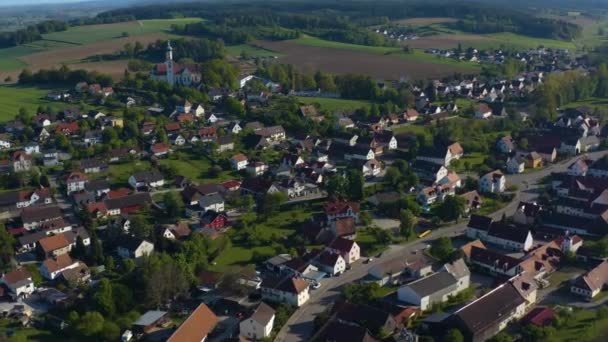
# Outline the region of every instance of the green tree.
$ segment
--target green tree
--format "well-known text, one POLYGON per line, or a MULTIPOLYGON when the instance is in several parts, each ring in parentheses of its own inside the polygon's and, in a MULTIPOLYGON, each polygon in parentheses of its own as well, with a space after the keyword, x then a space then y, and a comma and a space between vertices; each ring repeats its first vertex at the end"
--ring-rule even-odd
POLYGON ((347 174, 347 196, 352 200, 359 201, 363 199, 364 193, 364 187, 365 181, 362 173, 360 170, 350 169, 347 174))
POLYGON ((415 218, 411 211, 407 209, 403 209, 400 213, 400 234, 406 238, 407 239, 411 238, 414 234, 414 226, 415 218))
POLYGON ((163 198, 163 202, 165 207, 165 211, 168 217, 173 219, 181 216, 183 212, 184 208, 184 204, 182 199, 180 195, 175 192, 170 191, 164 194, 163 198))
POLYGON ((149 223, 144 215, 139 214, 131 216, 131 221, 130 228, 133 233, 135 237, 142 239, 149 239, 152 234, 152 227, 149 223))
POLYGON ((335 174, 329 178, 328 182, 326 187, 329 195, 340 197, 346 197, 347 193, 347 186, 348 188, 347 180, 344 176, 339 174, 335 174))
POLYGON ((81 236, 78 236, 76 241, 76 245, 72 249, 70 252, 71 256, 76 259, 83 259, 86 255, 86 247, 81 236))
POLYGON ((108 316, 112 316, 115 312, 115 305, 112 292, 112 285, 107 278, 103 278, 99 281, 99 285, 93 297, 96 308, 98 308, 100 312, 108 316))
POLYGON ((16 241, 14 237, 7 231, 4 225, 0 224, 0 270, 6 270, 10 267, 10 263, 11 259, 14 254, 14 248, 16 241))
POLYGON ((501 332, 499 333, 487 341, 490 342, 513 342, 514 340, 511 336, 504 332, 501 332))
POLYGON ((83 336, 90 337, 95 335, 102 331, 104 324, 104 317, 99 312, 93 311, 89 311, 84 314, 79 320, 76 326, 76 330, 79 334, 83 336))
POLYGON ((262 199, 259 204, 257 208, 258 208, 258 213, 262 215, 267 216, 271 215, 279 210, 280 205, 284 203, 288 200, 287 195, 281 192, 276 192, 274 193, 266 194, 262 199))
POLYGON ((462 333, 459 330, 455 329, 450 329, 442 339, 442 342, 464 342, 464 337, 462 333))
POLYGON ((432 242, 430 250, 431 255, 442 261, 447 261, 451 256, 454 251, 454 246, 453 248, 452 242, 450 238, 445 236, 437 239, 432 242))
POLYGON ((442 202, 436 207, 436 215, 443 221, 447 222, 456 220, 461 217, 465 209, 465 203, 463 198, 459 196, 446 196, 442 202))

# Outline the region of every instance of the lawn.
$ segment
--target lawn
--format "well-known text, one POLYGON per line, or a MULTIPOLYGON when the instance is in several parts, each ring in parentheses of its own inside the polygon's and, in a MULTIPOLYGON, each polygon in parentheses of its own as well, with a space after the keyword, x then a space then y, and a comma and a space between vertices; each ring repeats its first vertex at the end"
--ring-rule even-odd
POLYGON ((64 337, 60 337, 55 333, 51 331, 41 330, 33 328, 25 328, 21 327, 19 323, 10 320, 4 319, 0 321, 0 340, 9 342, 14 341, 48 342, 71 341, 71 340, 64 337), (4 337, 7 331, 11 331, 15 334, 12 337, 5 340, 4 337))
POLYGON ((577 310, 572 313, 572 318, 563 325, 557 329, 557 333, 551 336, 553 341, 562 341, 566 342, 573 341, 604 341, 604 337, 608 334, 608 318, 600 319, 597 318, 596 310, 577 310))
POLYGON ((415 135, 422 134, 429 135, 430 133, 428 128, 426 125, 416 124, 406 124, 400 126, 391 128, 394 134, 399 134, 406 133, 417 134, 415 135))
POLYGON ((13 119, 22 107, 26 109, 30 114, 34 114, 39 106, 50 106, 54 109, 63 108, 68 104, 50 101, 49 101, 44 98, 51 89, 46 88, 15 86, 0 86, 0 122, 5 122, 13 119))
POLYGON ((479 210, 475 212, 478 215, 488 215, 493 213, 503 208, 508 205, 511 201, 503 201, 498 198, 493 198, 485 196, 482 196, 482 204, 479 210))
POLYGON ((79 45, 118 38, 122 37, 125 34, 131 36, 162 32, 168 32, 172 25, 182 25, 202 21, 198 18, 181 18, 179 19, 165 19, 143 20, 112 24, 79 26, 73 27, 65 31, 51 33, 43 35, 43 39, 46 41, 64 42, 79 45))
POLYGON ((150 162, 142 160, 133 161, 133 162, 118 164, 111 164, 109 167, 108 174, 107 174, 110 178, 110 180, 113 185, 128 186, 128 179, 133 173, 151 169, 150 162))
POLYGON ((388 246, 379 242, 376 237, 370 229, 359 229, 357 233, 356 241, 364 255, 368 256, 372 256, 380 253, 388 249, 388 246))
POLYGON ((221 181, 225 181, 233 179, 239 176, 231 171, 223 171, 216 177, 209 177, 208 172, 212 165, 208 159, 190 154, 184 152, 185 156, 178 159, 174 159, 171 157, 160 161, 160 165, 170 165, 174 167, 178 174, 186 177, 194 182, 201 183, 207 183, 212 181, 216 182, 221 181))
POLYGON ((247 236, 242 234, 242 230, 232 229, 226 233, 232 242, 227 249, 220 253, 214 261, 213 269, 217 271, 224 271, 231 268, 246 266, 255 262, 254 258, 269 258, 281 252, 285 252, 286 245, 288 242, 288 237, 294 234, 296 226, 309 219, 312 214, 311 210, 295 209, 283 211, 271 216, 265 221, 261 222, 256 218, 253 223, 248 229, 254 231, 256 238, 261 242, 253 245, 251 241, 247 236))
POLYGON ((562 283, 571 279, 585 272, 584 270, 575 267, 567 266, 568 267, 563 267, 557 271, 553 272, 547 279, 551 286, 558 286, 562 283))
POLYGON ((483 165, 484 165, 484 161, 487 155, 479 152, 475 152, 471 153, 465 153, 463 157, 457 161, 451 162, 450 169, 453 169, 456 173, 463 172, 470 170, 476 170, 483 165), (468 170, 464 167, 466 162, 468 165, 468 170))
POLYGON ((304 104, 318 104, 321 110, 330 112, 331 113, 338 111, 343 111, 349 113, 353 112, 357 109, 364 107, 369 109, 371 105, 370 101, 356 100, 342 99, 330 98, 308 97, 298 97, 298 101, 304 104))
POLYGON ((604 98, 601 98, 593 97, 588 99, 570 103, 561 107, 565 108, 563 109, 571 108, 575 108, 583 106, 587 106, 604 112, 608 113, 608 99, 604 98))

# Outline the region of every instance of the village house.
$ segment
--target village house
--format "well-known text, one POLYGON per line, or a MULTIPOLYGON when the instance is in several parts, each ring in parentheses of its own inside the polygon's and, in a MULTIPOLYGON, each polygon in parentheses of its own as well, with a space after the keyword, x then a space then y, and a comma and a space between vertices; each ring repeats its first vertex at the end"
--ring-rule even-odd
POLYGON ((380 286, 397 284, 402 274, 405 272, 407 265, 406 261, 403 259, 393 259, 391 260, 383 261, 372 266, 368 271, 368 275, 376 281, 380 286))
POLYGON ((284 303, 297 307, 304 305, 309 299, 309 283, 302 278, 288 276, 282 278, 274 276, 269 276, 263 280, 261 287, 262 299, 273 302, 284 303))
POLYGON ((479 103, 474 106, 474 114, 476 118, 481 119, 486 119, 492 116, 492 110, 487 104, 483 103, 479 103))
POLYGON ((574 294, 582 297, 589 301, 590 301, 603 290, 608 286, 608 261, 604 261, 585 274, 578 277, 570 286, 570 292, 574 294))
POLYGON ((223 214, 210 210, 202 215, 200 219, 200 224, 201 228, 206 229, 221 230, 225 228, 228 222, 227 217, 223 214))
POLYGON ((130 176, 128 180, 129 185, 134 189, 147 188, 157 188, 161 187, 165 184, 163 175, 157 170, 154 169, 138 172, 130 176))
POLYGON ((422 160, 427 161, 448 167, 453 160, 460 159, 464 154, 464 150, 458 142, 455 142, 444 149, 435 147, 430 149, 422 149, 416 157, 417 160, 422 160))
POLYGON ((498 139, 497 143, 497 147, 500 152, 505 154, 509 154, 515 151, 515 143, 510 135, 508 135, 498 139))
POLYGON ((52 203, 53 199, 48 188, 42 189, 25 190, 11 191, 0 192, 0 210, 12 211, 12 210, 38 205, 46 205, 52 203))
POLYGON ((153 156, 158 158, 167 156, 170 151, 170 147, 171 146, 166 143, 155 143, 151 145, 150 150, 153 156))
POLYGON ((117 253, 121 258, 126 259, 130 258, 133 259, 138 259, 144 256, 149 255, 154 252, 154 244, 145 240, 131 237, 121 242, 117 249, 117 253))
POLYGON ((352 217, 356 223, 358 222, 360 209, 360 204, 356 202, 348 201, 334 200, 324 204, 324 211, 326 215, 328 222, 339 218, 352 217))
POLYGON ((190 315, 177 329, 169 338, 166 342, 202 341, 201 342, 206 341, 207 337, 213 330, 217 324, 218 320, 217 316, 209 308, 206 304, 201 303, 190 315))
POLYGON ((15 151, 12 155, 11 162, 11 170, 14 172, 29 172, 33 165, 33 159, 31 155, 28 155, 24 150, 15 151))
POLYGON ((6 285, 11 295, 14 299, 19 298, 23 298, 27 297, 33 293, 36 289, 31 273, 27 269, 23 268, 19 268, 4 274, 0 280, 2 284, 6 285))
POLYGON ((80 262, 74 260, 67 254, 62 254, 57 256, 45 259, 39 269, 41 274, 45 279, 52 280, 56 279, 58 277, 66 270, 78 267, 80 262))
POLYGON ((114 216, 123 214, 127 214, 134 211, 141 210, 145 203, 150 203, 152 200, 150 195, 147 191, 142 193, 136 193, 129 195, 123 196, 116 198, 108 198, 104 200, 101 204, 103 204, 103 209, 107 210, 106 214, 110 216, 114 216))
POLYGON ((339 254, 344 260, 346 264, 350 264, 355 262, 360 259, 360 248, 358 244, 354 240, 346 239, 341 237, 337 237, 328 245, 326 249, 331 252, 339 254))
POLYGON ((479 179, 479 191, 483 193, 501 193, 505 191, 506 178, 503 173, 499 170, 495 170, 486 174, 479 179))
POLYGON ((533 225, 535 221, 539 218, 543 207, 536 203, 526 202, 520 202, 513 216, 513 221, 518 224, 525 225, 529 225, 527 226, 533 225))
MULTIPOLYGON (((389 334, 393 333, 398 327, 400 322, 397 322, 394 316, 390 313, 374 306, 369 305, 337 301, 333 307, 331 313, 335 318, 336 321, 349 325, 353 329, 356 327, 360 327, 374 331, 385 331, 389 334)), ((357 341, 352 338, 351 332, 342 337, 349 340, 347 341, 357 341)), ((332 339, 332 341, 337 341, 342 340, 339 338, 337 339, 332 339)))
POLYGON ((40 251, 44 258, 53 257, 57 257, 61 255, 66 254, 71 250, 72 246, 70 242, 66 237, 65 233, 59 233, 61 234, 51 235, 43 238, 38 241, 38 247, 40 251))
POLYGON ((340 254, 332 252, 325 250, 327 251, 322 252, 316 260, 315 258, 315 265, 322 271, 332 276, 337 276, 346 271, 346 263, 344 259, 340 254))
POLYGON ((251 340, 261 340, 270 336, 273 328, 275 316, 275 310, 271 307, 263 302, 261 302, 250 317, 244 320, 239 323, 240 335, 251 340))
POLYGON ((75 192, 79 192, 84 190, 87 182, 87 177, 83 174, 79 172, 73 172, 68 175, 68 176, 65 181, 67 192, 68 195, 75 192))
POLYGON ((238 171, 242 170, 246 168, 248 164, 248 159, 244 154, 240 153, 235 155, 230 158, 230 162, 233 168, 238 171))
POLYGON ((164 81, 168 83, 172 86, 174 85, 191 86, 199 84, 202 78, 200 67, 196 64, 181 64, 173 61, 173 49, 171 46, 170 41, 168 41, 165 56, 165 63, 156 64, 150 75, 152 79, 164 81))
POLYGON ((525 171, 526 159, 520 156, 515 156, 508 159, 506 165, 506 169, 509 174, 517 174, 522 173, 525 171))
POLYGON ((24 228, 28 230, 32 230, 40 227, 41 224, 45 222, 61 218, 63 215, 61 209, 57 206, 34 206, 24 208, 21 212, 21 219, 24 228))

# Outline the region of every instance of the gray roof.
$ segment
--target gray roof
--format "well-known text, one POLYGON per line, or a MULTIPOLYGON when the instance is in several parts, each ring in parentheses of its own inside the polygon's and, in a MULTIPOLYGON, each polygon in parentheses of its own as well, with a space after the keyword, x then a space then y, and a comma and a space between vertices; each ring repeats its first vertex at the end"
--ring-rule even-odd
POLYGON ((470 271, 466 265, 463 259, 462 258, 457 260, 450 263, 446 263, 444 266, 447 272, 448 272, 458 279, 460 279, 470 275, 470 271))
POLYGON ((260 324, 260 325, 265 326, 269 323, 269 321, 273 318, 275 314, 275 310, 271 307, 263 302, 260 304, 252 315, 251 318, 252 319, 260 324))
POLYGON ((137 321, 133 323, 133 325, 140 326, 147 326, 153 324, 162 318, 168 313, 164 311, 153 310, 147 312, 141 316, 140 317, 137 321))
POLYGON ((409 287, 421 297, 425 297, 441 292, 450 292, 456 287, 457 283, 457 279, 451 274, 447 272, 438 272, 424 278, 415 281, 404 286, 409 287))
POLYGON ((199 199, 199 204, 201 207, 205 207, 216 204, 223 203, 224 201, 223 197, 219 194, 218 193, 214 193, 214 194, 203 196, 199 199))

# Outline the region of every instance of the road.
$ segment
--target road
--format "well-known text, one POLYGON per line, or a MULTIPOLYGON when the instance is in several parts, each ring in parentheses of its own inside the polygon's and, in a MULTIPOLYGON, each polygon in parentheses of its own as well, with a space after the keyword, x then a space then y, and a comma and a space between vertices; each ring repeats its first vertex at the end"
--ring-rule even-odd
MULTIPOLYGON (((366 276, 369 269, 375 263, 397 258, 401 258, 413 251, 422 249, 428 242, 443 236, 452 236, 461 235, 466 228, 467 220, 451 226, 437 229, 424 238, 405 244, 392 246, 382 255, 381 259, 369 264, 364 264, 360 261, 354 264, 351 270, 340 276, 326 279, 322 283, 322 287, 316 290, 311 290, 310 300, 293 314, 277 335, 275 342, 293 342, 309 340, 314 328, 313 321, 316 315, 324 311, 328 305, 336 300, 343 285, 354 282, 366 276)), ((500 219, 505 212, 509 216, 515 212, 520 201, 531 201, 537 197, 539 190, 538 181, 555 172, 564 172, 570 163, 581 156, 577 156, 562 162, 550 165, 543 169, 533 172, 515 175, 507 175, 507 184, 516 184, 518 188, 511 203, 489 216, 495 219, 500 219)), ((594 160, 608 153, 604 151, 586 154, 589 158, 594 160)))

